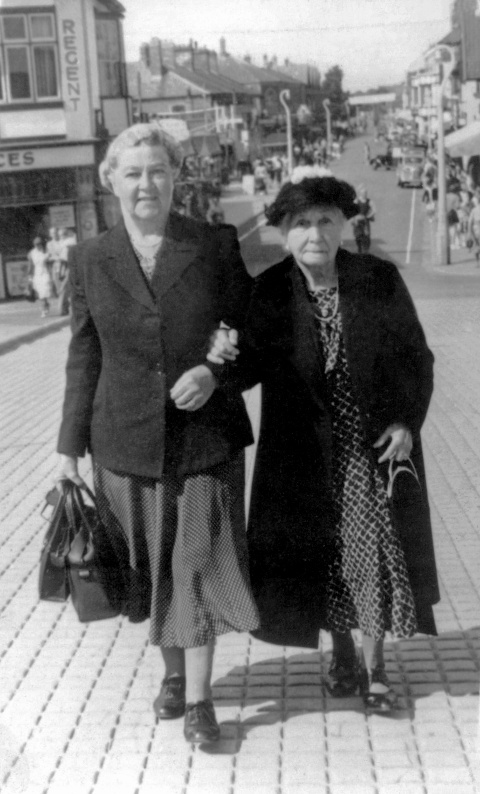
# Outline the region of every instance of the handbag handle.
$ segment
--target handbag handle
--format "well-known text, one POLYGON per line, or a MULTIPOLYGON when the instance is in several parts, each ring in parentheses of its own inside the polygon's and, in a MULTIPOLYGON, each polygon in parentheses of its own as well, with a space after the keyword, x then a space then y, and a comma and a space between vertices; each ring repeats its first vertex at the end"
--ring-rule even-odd
MULTIPOLYGON (((94 533, 95 529, 86 511, 80 487, 69 478, 60 479, 61 501, 63 502, 68 525, 68 533, 65 537, 62 549, 62 555, 71 561, 77 563, 83 560, 84 554, 94 533)), ((95 497, 87 485, 85 488, 94 505, 96 515, 97 507, 95 497)))
MULTIPOLYGON (((80 487, 72 482, 68 490, 65 504, 69 525, 71 529, 72 541, 67 555, 70 565, 83 565, 87 563, 92 559, 94 554, 93 539, 96 527, 96 522, 92 524, 91 518, 85 507, 80 487)), ((88 493, 93 503, 95 516, 98 516, 95 497, 89 488, 88 493)))
MULTIPOLYGON (((71 486, 75 493, 80 493, 80 496, 83 489, 86 492, 95 507, 97 507, 95 495, 86 483, 81 486, 78 485, 72 480, 67 477, 62 477, 58 481, 63 494, 63 489, 65 486, 69 487, 71 486)), ((83 498, 82 503, 83 505, 83 498)))
POLYGON ((410 465, 398 465, 394 470, 394 458, 390 458, 388 473, 387 496, 390 500, 393 495, 394 482, 397 475, 402 472, 408 473, 414 477, 421 488, 420 481, 414 464, 410 457, 405 460, 405 463, 410 465))
POLYGON ((81 487, 67 477, 60 479, 59 483, 62 493, 65 498, 65 506, 70 526, 74 531, 76 524, 74 506, 77 508, 84 522, 90 531, 94 530, 86 513, 82 493, 82 489, 86 492, 92 502, 95 509, 98 513, 98 508, 95 496, 91 489, 85 484, 81 487))

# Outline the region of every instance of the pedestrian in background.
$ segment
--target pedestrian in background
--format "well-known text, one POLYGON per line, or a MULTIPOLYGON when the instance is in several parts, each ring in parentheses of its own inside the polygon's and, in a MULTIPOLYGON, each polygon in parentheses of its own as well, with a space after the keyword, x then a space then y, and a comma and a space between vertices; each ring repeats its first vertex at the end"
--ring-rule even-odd
POLYGON ((255 165, 254 170, 254 188, 256 193, 260 193, 267 194, 267 169, 263 160, 258 160, 255 165))
MULTIPOLYGON (((352 695, 361 685, 366 709, 384 713, 396 708, 396 696, 386 673, 383 648, 386 631, 400 638, 412 637, 417 631, 436 635, 432 606, 439 599, 420 433, 433 389, 433 359, 406 286, 393 264, 370 255, 351 254, 340 247, 345 221, 357 213, 355 190, 335 177, 306 177, 298 183, 286 183, 267 212, 268 223, 280 228, 288 256, 255 279, 245 332, 245 343, 236 365, 247 386, 262 382, 261 426, 252 487, 248 535, 252 582, 261 618, 260 638, 277 644, 317 648, 320 627, 332 630, 333 657, 325 684, 334 697, 352 695), (354 627, 362 629, 362 671, 358 670, 356 651, 350 631, 354 627), (390 503, 386 489, 397 471, 400 476, 398 502, 390 503), (420 485, 413 478, 413 463, 420 485)), ((238 356, 238 348, 228 342, 228 331, 219 331, 210 354, 215 361, 238 356)))
POLYGON ((459 194, 460 186, 455 175, 455 179, 451 183, 447 185, 446 203, 447 215, 447 221, 449 236, 449 241, 451 249, 454 250, 460 248, 460 240, 459 236, 460 224, 460 219, 458 213, 458 209, 460 206, 460 198, 459 194))
POLYGON ((59 231, 57 227, 51 227, 49 230, 49 239, 46 245, 46 249, 49 255, 49 259, 54 292, 54 296, 58 297, 60 293, 61 285, 60 273, 61 269, 61 252, 63 245, 59 237, 59 231))
POLYGON ((375 219, 375 214, 376 210, 375 206, 368 196, 367 189, 363 186, 359 186, 355 203, 356 214, 351 220, 353 226, 354 236, 357 247, 358 253, 366 253, 370 250, 371 240, 371 224, 375 219))
POLYGON ((38 236, 33 239, 33 248, 28 252, 29 270, 29 278, 41 304, 41 317, 44 318, 49 314, 50 306, 50 300, 53 294, 53 288, 50 265, 50 259, 49 255, 45 249, 43 239, 38 236))
POLYGON ((467 240, 471 241, 472 245, 475 249, 475 257, 477 261, 477 264, 480 263, 480 200, 477 194, 472 197, 472 208, 469 216, 467 228, 467 240))
POLYGON ((274 172, 274 178, 278 188, 280 188, 282 181, 283 164, 282 161, 278 155, 274 155, 271 159, 273 164, 274 172))
POLYGON ((68 316, 70 309, 71 287, 69 276, 69 261, 70 251, 77 243, 76 235, 69 228, 61 228, 59 231, 59 253, 60 261, 59 280, 60 286, 58 294, 59 300, 59 312, 61 316, 68 316))
POLYGON ((258 617, 249 582, 244 512, 244 448, 254 441, 240 389, 221 387, 226 374, 206 361, 210 336, 222 321, 233 327, 242 327, 250 291, 250 280, 241 257, 235 227, 224 225, 217 228, 171 212, 175 176, 182 163, 182 148, 154 123, 136 125, 122 132, 111 144, 100 170, 102 184, 119 198, 122 218, 116 227, 70 251, 72 298, 72 337, 67 365, 67 382, 58 450, 61 454, 61 475, 81 484, 77 460, 89 450, 93 461, 95 490, 101 517, 124 561, 127 586, 126 614, 137 622, 150 616, 150 642, 160 648, 166 672, 153 708, 160 720, 183 717, 186 741, 199 743, 217 741, 220 732, 212 703, 211 678, 215 637, 231 631, 248 631, 258 627, 258 617))

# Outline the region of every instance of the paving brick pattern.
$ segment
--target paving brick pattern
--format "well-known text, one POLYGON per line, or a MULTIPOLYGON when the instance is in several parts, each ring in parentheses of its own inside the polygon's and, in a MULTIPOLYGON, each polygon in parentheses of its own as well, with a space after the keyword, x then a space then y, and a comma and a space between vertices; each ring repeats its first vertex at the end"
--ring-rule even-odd
MULTIPOLYGON (((40 516, 45 492, 52 484, 57 461, 53 452, 62 397, 68 330, 64 329, 1 356, 0 405, 0 791, 4 794, 317 794, 474 794, 480 790, 478 692, 480 661, 480 369, 480 298, 422 300, 416 303, 436 357, 436 390, 423 435, 442 598, 435 610, 440 636, 387 643, 387 668, 401 699, 401 710, 393 717, 365 716, 360 699, 331 700, 321 683, 330 657, 330 638, 322 634, 319 652, 271 646, 234 633, 219 640, 214 667, 214 696, 223 738, 214 748, 191 748, 182 737, 182 721, 156 724, 151 707, 163 673, 157 650, 148 644, 146 625, 133 625, 122 619, 79 625, 71 604, 39 603, 37 595, 38 556, 46 525, 40 516)), ((246 396, 252 417, 258 421, 258 389, 246 396)))
MULTIPOLYGON (((478 366, 480 299, 451 300, 424 300, 417 304, 436 356, 436 391, 424 433, 425 449, 442 596, 436 611, 440 636, 387 643, 387 667, 401 698, 402 709, 395 717, 365 716, 359 697, 332 701, 320 682, 331 652, 328 635, 322 635, 320 652, 270 646, 233 633, 219 640, 214 668, 215 700, 223 738, 214 749, 191 748, 182 740, 181 721, 155 724, 151 704, 163 675, 157 651, 148 645, 146 627, 120 619, 80 625, 70 604, 39 603, 37 596, 38 555, 46 524, 39 518, 45 492, 53 480, 56 462, 53 452, 61 403, 68 330, 62 330, 2 356, 0 435, 1 509, 0 564, 0 745, 0 790, 5 793, 60 794, 252 794, 394 794, 473 794, 480 789, 478 761, 478 688, 480 661, 480 414, 478 407, 480 372, 478 366)), ((249 410, 257 416, 258 391, 248 395, 249 410)))

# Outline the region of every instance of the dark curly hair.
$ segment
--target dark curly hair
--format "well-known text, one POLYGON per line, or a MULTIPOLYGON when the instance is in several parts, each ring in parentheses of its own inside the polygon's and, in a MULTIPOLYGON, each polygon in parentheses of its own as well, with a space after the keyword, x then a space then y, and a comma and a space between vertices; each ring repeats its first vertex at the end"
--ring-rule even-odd
POLYGON ((276 227, 280 226, 286 217, 302 212, 314 206, 324 205, 338 208, 348 220, 359 212, 355 206, 356 193, 354 188, 346 182, 330 176, 324 177, 307 177, 296 183, 288 182, 283 185, 275 200, 265 211, 268 224, 276 227))

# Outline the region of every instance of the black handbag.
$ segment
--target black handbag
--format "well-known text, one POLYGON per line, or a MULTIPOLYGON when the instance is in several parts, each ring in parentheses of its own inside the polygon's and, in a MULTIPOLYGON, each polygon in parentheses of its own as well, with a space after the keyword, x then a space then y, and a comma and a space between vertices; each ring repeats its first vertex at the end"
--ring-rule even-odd
POLYGON ((64 479, 60 484, 60 492, 55 488, 48 492, 46 499, 46 504, 42 512, 42 516, 47 506, 53 506, 53 511, 49 520, 49 525, 44 540, 40 557, 39 584, 39 597, 43 600, 60 602, 68 600, 69 590, 66 563, 66 559, 73 537, 73 530, 70 526, 67 516, 66 507, 67 495, 73 483, 64 479))
MULTIPOLYGON (((70 480, 61 480, 60 485, 61 490, 51 517, 41 554, 39 582, 40 599, 65 602, 70 594, 80 622, 88 622, 117 616, 122 612, 124 590, 123 579, 118 561, 98 514, 93 493, 86 489, 93 506, 84 503, 81 489, 70 480)), ((51 491, 47 497, 47 504, 56 499, 51 491)))

